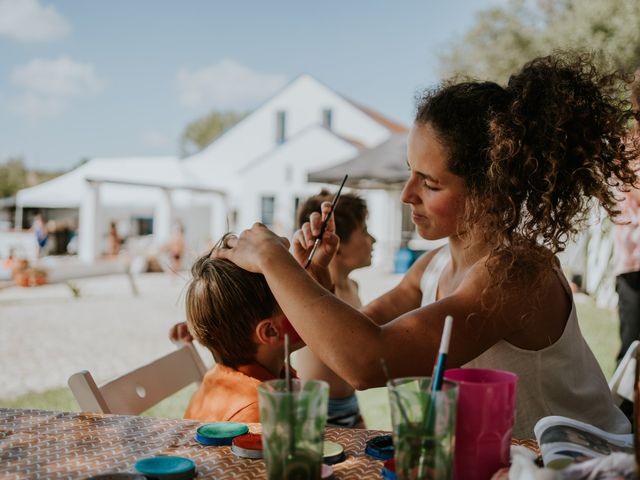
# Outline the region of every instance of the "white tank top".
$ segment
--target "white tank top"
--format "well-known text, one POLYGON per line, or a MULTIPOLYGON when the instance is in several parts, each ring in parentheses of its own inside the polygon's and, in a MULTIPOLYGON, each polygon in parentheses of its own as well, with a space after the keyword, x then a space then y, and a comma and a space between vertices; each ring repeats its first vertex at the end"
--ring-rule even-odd
MULTIPOLYGON (((587 422, 611 433, 630 433, 630 423, 614 403, 607 383, 600 367, 580 331, 575 306, 572 298, 572 307, 563 333, 554 344, 537 351, 521 349, 502 339, 473 360, 463 366, 463 368, 485 368, 506 370, 518 374, 516 417, 513 433, 514 438, 533 438, 533 427, 540 418, 551 415, 560 415, 587 422)), ((436 253, 428 265, 421 280, 422 306, 436 301, 440 276, 450 260, 449 247, 445 246, 436 253)), ((558 275, 568 295, 573 296, 562 272, 557 268, 558 275)))

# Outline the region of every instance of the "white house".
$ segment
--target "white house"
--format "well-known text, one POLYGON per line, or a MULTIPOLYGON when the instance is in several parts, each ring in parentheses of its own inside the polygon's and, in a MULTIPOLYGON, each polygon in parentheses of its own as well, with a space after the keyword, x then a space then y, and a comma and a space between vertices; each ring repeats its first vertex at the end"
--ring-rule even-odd
MULTIPOLYGON (((338 94, 309 75, 301 75, 251 114, 202 151, 184 161, 188 168, 213 187, 223 189, 228 193, 232 229, 239 230, 250 227, 255 221, 260 221, 270 226, 280 234, 287 235, 293 232, 296 206, 300 200, 319 191, 321 185, 308 183, 307 176, 309 172, 342 163, 356 156, 363 150, 375 147, 386 141, 394 134, 407 134, 406 128, 338 94)), ((374 261, 389 264, 393 251, 399 244, 400 231, 395 235, 389 233, 389 220, 401 210, 396 192, 370 191, 364 193, 369 205, 370 215, 370 230, 378 239, 374 261)))
MULTIPOLYGON (((99 242, 104 232, 108 209, 118 206, 121 216, 141 210, 154 217, 154 234, 159 240, 165 240, 170 223, 178 218, 184 225, 192 246, 216 239, 227 229, 239 231, 260 220, 281 234, 288 235, 293 231, 296 206, 300 200, 319 191, 321 184, 308 184, 307 173, 342 163, 386 141, 394 134, 407 134, 406 128, 338 94, 309 75, 301 75, 199 153, 182 160, 171 158, 145 158, 95 159, 59 178, 19 192, 17 198, 18 213, 22 207, 55 207, 80 208, 80 257, 91 262, 100 252, 99 242)), ((400 236, 389 229, 390 219, 397 218, 400 207, 396 192, 372 191, 364 194, 369 204, 371 231, 378 240, 374 261, 389 264, 394 249, 398 246, 400 236)))

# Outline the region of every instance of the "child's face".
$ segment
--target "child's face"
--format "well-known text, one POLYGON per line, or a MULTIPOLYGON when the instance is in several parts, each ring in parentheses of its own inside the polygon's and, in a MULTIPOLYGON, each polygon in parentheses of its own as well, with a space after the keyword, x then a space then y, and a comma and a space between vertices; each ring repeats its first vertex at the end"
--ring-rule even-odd
POLYGON ((372 235, 368 232, 366 222, 359 226, 350 234, 347 242, 341 241, 338 251, 337 259, 347 266, 349 270, 365 267, 371 265, 373 246, 376 240, 372 235))

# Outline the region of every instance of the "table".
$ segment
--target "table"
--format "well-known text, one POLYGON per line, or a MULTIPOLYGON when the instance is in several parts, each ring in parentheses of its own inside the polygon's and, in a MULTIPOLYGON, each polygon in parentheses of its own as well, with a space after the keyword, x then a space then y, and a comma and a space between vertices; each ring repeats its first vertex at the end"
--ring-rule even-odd
MULTIPOLYGON (((13 409, 0 408, 0 479, 76 479, 104 473, 121 472, 134 472, 133 465, 139 459, 155 455, 176 455, 190 458, 196 462, 200 478, 232 479, 237 480, 266 478, 264 461, 239 458, 232 454, 229 447, 209 447, 201 445, 194 440, 195 429, 203 422, 148 417, 13 409)), ((327 428, 325 438, 340 444, 345 448, 346 460, 333 466, 336 479, 380 478, 381 462, 364 455, 365 444, 368 439, 389 432, 336 428, 327 428)), ((251 432, 260 432, 260 424, 249 424, 251 432)))

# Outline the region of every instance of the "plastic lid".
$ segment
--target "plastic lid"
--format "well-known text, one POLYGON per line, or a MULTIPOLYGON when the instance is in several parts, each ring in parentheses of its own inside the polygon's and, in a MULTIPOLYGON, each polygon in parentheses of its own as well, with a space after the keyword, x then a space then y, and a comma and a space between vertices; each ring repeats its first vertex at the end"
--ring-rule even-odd
POLYGON ((248 433, 249 430, 247 425, 235 422, 215 422, 202 425, 197 429, 197 433, 201 436, 208 438, 233 438, 248 433))
POLYGON ((248 428, 245 424, 234 422, 216 422, 214 423, 204 424, 197 429, 195 439, 200 443, 209 446, 226 446, 231 445, 234 438, 248 433, 248 428))
POLYGON ((326 464, 333 464, 338 463, 344 460, 344 448, 339 444, 334 442, 328 441, 324 441, 323 448, 323 459, 326 464))
POLYGON ((232 444, 241 448, 251 450, 263 450, 262 439, 262 435, 260 434, 249 433, 233 438, 232 444))
POLYGON ((365 451, 366 454, 378 460, 387 460, 394 457, 394 452, 393 439, 391 435, 382 435, 373 438, 367 441, 365 451))
POLYGON ((187 458, 175 456, 157 456, 140 460, 135 463, 135 469, 144 475, 149 476, 166 479, 184 479, 195 477, 196 467, 196 463, 187 458))

